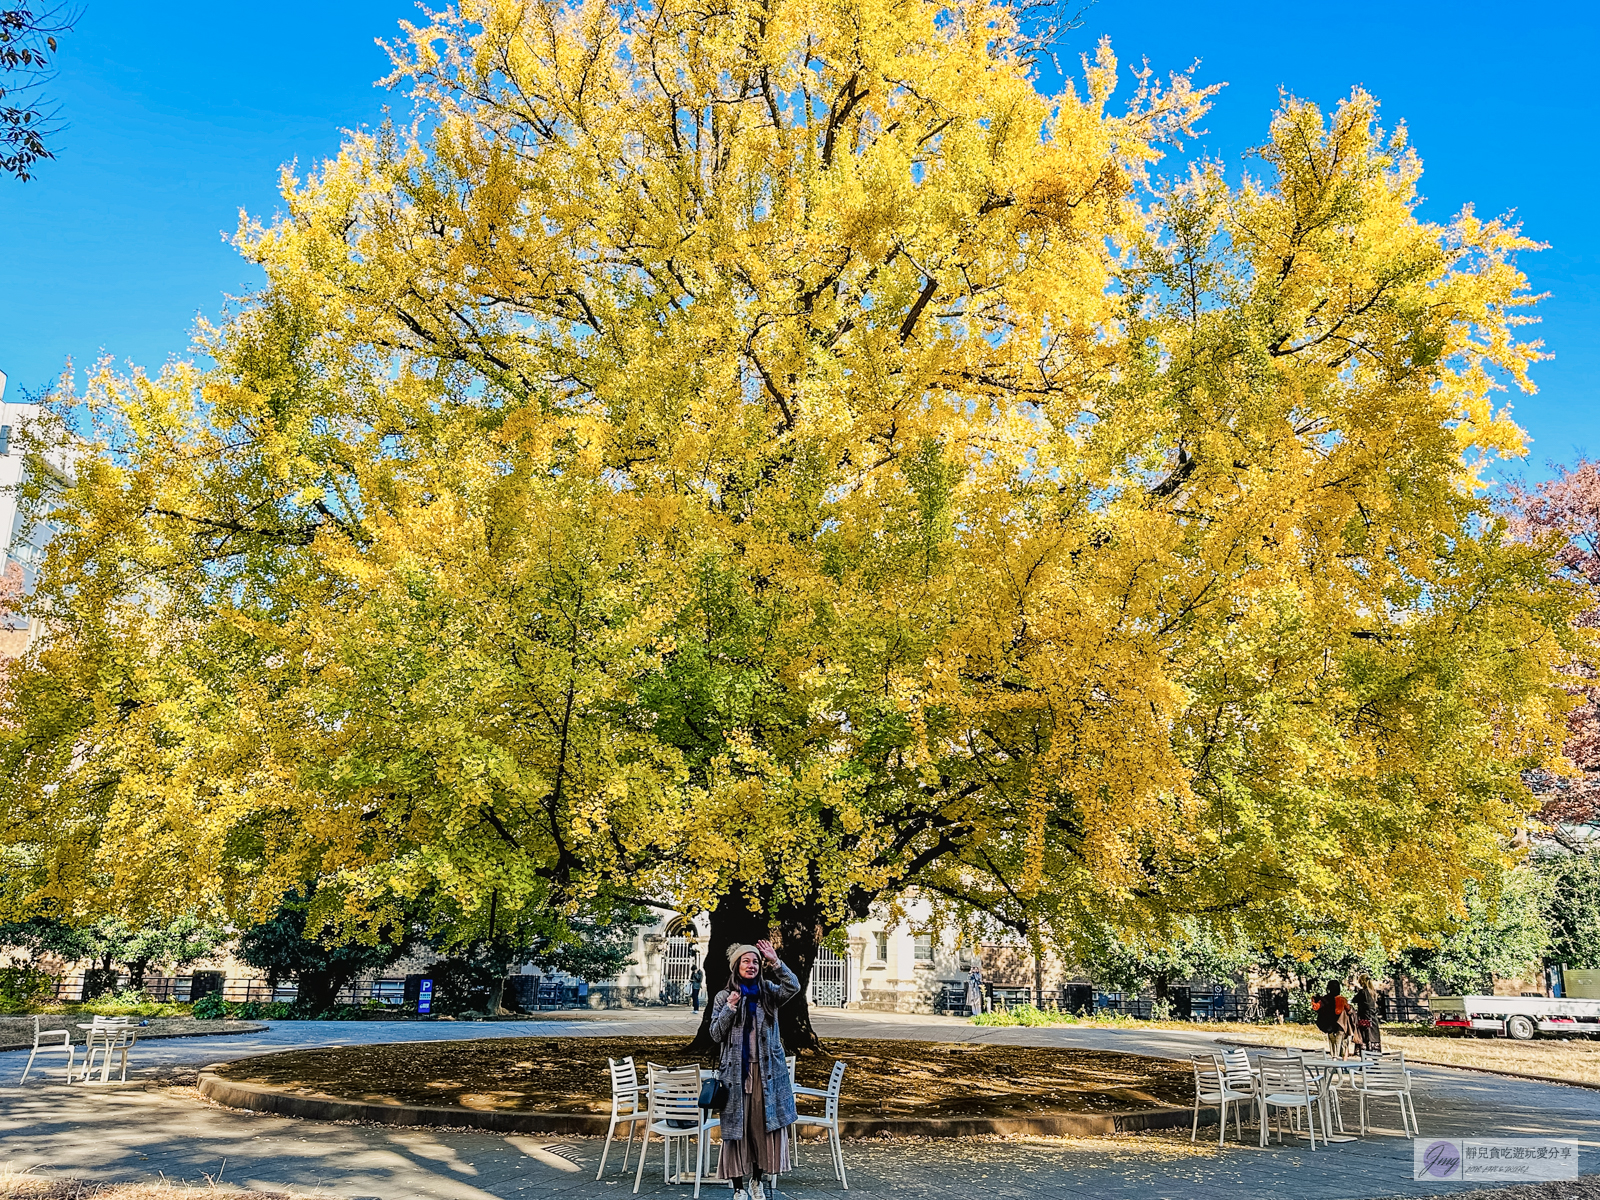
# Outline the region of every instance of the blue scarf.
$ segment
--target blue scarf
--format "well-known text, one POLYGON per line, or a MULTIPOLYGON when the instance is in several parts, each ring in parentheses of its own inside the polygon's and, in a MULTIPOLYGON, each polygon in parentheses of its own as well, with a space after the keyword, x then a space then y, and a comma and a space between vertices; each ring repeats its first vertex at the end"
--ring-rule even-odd
POLYGON ((742 1051, 742 1080, 749 1080, 751 1060, 755 1053, 754 1043, 755 1035, 761 1016, 760 1007, 762 992, 759 978, 753 982, 747 982, 741 978, 737 981, 741 998, 741 1011, 744 1017, 743 1024, 742 1051))

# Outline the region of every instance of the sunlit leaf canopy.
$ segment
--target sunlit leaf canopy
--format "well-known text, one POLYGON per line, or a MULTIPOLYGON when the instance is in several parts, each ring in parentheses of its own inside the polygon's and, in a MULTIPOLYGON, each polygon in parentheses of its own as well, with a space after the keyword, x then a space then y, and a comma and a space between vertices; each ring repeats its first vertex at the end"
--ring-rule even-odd
POLYGON ((333 920, 429 892, 562 914, 600 895, 708 908, 731 890, 823 930, 910 885, 1067 947, 1091 924, 1150 934, 1199 918, 1245 937, 1280 936, 1303 911, 1339 911, 1388 939, 1443 921, 1470 875, 1493 874, 1527 805, 1518 769, 1554 755, 1564 701, 1554 685, 1574 597, 1549 581, 1540 548, 1505 541, 1473 487, 1482 456, 1520 453, 1521 436, 1492 395, 1538 356, 1515 331, 1526 303, 1515 228, 1465 215, 1442 227, 1416 218, 1418 164, 1359 91, 1333 115, 1287 100, 1252 178, 1234 184, 1209 166, 1166 184, 1150 173, 1211 102, 1182 77, 1114 99, 1121 70, 1104 46, 1056 96, 1040 91, 1029 14, 1000 2, 490 3, 445 12, 394 45, 395 79, 416 101, 415 124, 350 135, 338 157, 284 183, 284 211, 238 236, 270 283, 201 339, 202 362, 93 381, 94 450, 63 497, 42 591, 53 634, 14 681, 4 829, 19 856, 11 903, 135 911, 214 900, 258 911, 310 878, 333 920))

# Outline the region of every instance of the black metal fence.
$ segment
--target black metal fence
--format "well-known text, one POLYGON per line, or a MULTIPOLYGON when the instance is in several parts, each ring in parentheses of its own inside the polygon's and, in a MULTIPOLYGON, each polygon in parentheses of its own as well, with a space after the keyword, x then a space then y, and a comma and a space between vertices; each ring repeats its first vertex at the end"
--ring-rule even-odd
MULTIPOLYGON (((219 994, 229 1002, 292 1002, 298 997, 298 987, 292 982, 272 985, 263 979, 226 979, 219 973, 200 972, 195 975, 145 979, 142 990, 155 1002, 187 1003, 209 994, 219 994)), ((128 975, 94 972, 84 977, 55 978, 50 994, 58 1001, 79 1002, 130 989, 131 982, 128 975)), ((379 979, 353 982, 338 993, 336 1003, 355 1005, 374 1003, 399 1006, 404 1003, 405 979, 379 979)))
MULTIPOLYGON (((1252 991, 1243 988, 1170 986, 1163 1003, 1150 993, 1100 992, 1088 984, 1071 984, 1041 992, 1036 1001, 1032 987, 986 984, 987 1007, 991 1012, 1025 1004, 1088 1016, 1097 1013, 1115 1013, 1132 1019, 1147 1020, 1159 1017, 1200 1022, 1244 1022, 1257 1023, 1289 1020, 1291 1013, 1291 992, 1285 988, 1260 988, 1252 991)), ((1379 1015, 1382 1021, 1426 1023, 1432 1020, 1425 1000, 1380 994, 1379 1015)), ((966 984, 945 982, 935 1000, 935 1011, 962 1016, 969 1011, 966 984)))
MULTIPOLYGON (((219 994, 227 1001, 237 1003, 295 1002, 299 988, 292 982, 273 985, 263 979, 226 979, 221 972, 201 972, 185 976, 145 979, 142 990, 155 1002, 189 1003, 209 994, 219 994)), ((514 975, 507 977, 503 996, 508 1005, 525 1012, 581 1006, 609 1007, 621 1003, 643 1002, 642 996, 614 995, 610 985, 588 985, 533 976, 514 975)), ((56 978, 47 994, 62 1002, 80 1002, 129 989, 132 983, 127 975, 97 970, 78 977, 56 978)), ((362 1007, 374 1004, 400 1008, 415 999, 407 994, 406 978, 358 980, 338 991, 334 1004, 362 1007)))

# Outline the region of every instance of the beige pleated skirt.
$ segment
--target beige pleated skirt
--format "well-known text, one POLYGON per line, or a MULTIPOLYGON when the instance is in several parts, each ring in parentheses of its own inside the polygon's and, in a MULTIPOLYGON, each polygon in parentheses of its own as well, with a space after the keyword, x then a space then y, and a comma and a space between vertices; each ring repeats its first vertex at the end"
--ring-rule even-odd
POLYGON ((765 1109, 761 1070, 761 1054, 751 1062, 750 1083, 744 1098, 744 1136, 737 1141, 722 1140, 718 1177, 726 1181, 751 1176, 755 1166, 767 1175, 787 1172, 790 1168, 787 1143, 787 1129, 765 1132, 765 1109))

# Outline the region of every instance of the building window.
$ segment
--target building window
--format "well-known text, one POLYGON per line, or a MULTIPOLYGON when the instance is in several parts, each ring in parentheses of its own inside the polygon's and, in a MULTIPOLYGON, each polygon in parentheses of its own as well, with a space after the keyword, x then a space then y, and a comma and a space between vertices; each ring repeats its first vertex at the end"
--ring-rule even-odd
POLYGON ((917 963, 931 963, 933 959, 933 938, 931 933, 916 933, 914 937, 914 958, 917 963))
POLYGON ((888 959, 889 934, 885 931, 879 931, 874 934, 874 961, 880 963, 886 963, 888 959))

